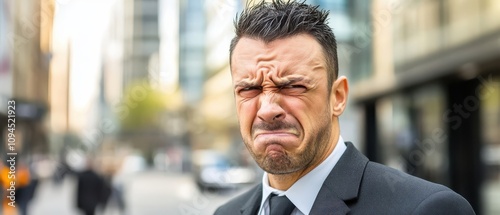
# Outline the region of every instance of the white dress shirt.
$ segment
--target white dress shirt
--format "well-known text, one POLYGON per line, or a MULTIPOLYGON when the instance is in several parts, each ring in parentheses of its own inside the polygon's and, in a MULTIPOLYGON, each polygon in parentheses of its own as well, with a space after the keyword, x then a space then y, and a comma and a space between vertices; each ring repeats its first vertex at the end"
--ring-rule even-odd
POLYGON ((268 174, 265 172, 263 176, 262 183, 263 187, 262 192, 262 197, 261 206, 258 215, 267 215, 270 213, 269 208, 269 202, 268 200, 271 193, 275 193, 279 196, 285 195, 296 207, 292 213, 292 215, 308 215, 310 212, 314 203, 315 199, 327 177, 347 148, 341 136, 340 135, 336 146, 330 155, 320 164, 293 184, 288 190, 284 191, 270 187, 268 179, 268 174))

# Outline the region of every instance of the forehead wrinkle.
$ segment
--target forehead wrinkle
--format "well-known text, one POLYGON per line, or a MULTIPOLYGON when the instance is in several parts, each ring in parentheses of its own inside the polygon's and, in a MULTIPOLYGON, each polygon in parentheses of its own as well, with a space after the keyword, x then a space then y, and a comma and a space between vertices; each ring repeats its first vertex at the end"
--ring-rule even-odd
POLYGON ((278 59, 279 55, 276 50, 275 50, 268 46, 266 46, 263 51, 263 52, 256 56, 256 62, 255 60, 256 68, 260 72, 271 72, 271 73, 278 69, 279 63, 278 59))
POLYGON ((243 77, 239 80, 237 80, 234 86, 236 88, 241 87, 245 87, 257 85, 261 83, 263 79, 262 75, 263 74, 258 72, 254 74, 253 72, 247 72, 245 77, 243 77))
POLYGON ((313 48, 309 49, 297 49, 293 47, 284 47, 281 53, 284 53, 278 57, 278 61, 281 61, 282 71, 278 71, 284 75, 289 72, 298 71, 315 70, 319 69, 326 68, 325 61, 322 56, 317 54, 322 54, 322 52, 318 52, 318 50, 313 48))
MULTIPOLYGON (((239 77, 237 81, 245 80, 243 84, 251 83, 252 84, 261 84, 265 81, 278 81, 286 76, 297 74, 306 76, 312 72, 319 72, 327 68, 322 49, 319 44, 309 44, 305 45, 301 40, 294 40, 290 42, 289 38, 275 40, 267 43, 265 42, 248 38, 242 38, 239 43, 252 41, 252 44, 245 48, 239 47, 235 47, 235 55, 238 51, 241 57, 235 58, 235 65, 240 65, 238 69, 239 77), (284 40, 289 40, 288 45, 282 45, 284 40)), ((309 78, 308 83, 317 82, 315 76, 309 78)), ((299 37, 311 37, 307 35, 299 35, 299 37)))
POLYGON ((323 61, 317 60, 317 59, 315 60, 310 62, 310 66, 312 67, 312 71, 320 70, 324 70, 325 73, 326 71, 326 63, 323 61))

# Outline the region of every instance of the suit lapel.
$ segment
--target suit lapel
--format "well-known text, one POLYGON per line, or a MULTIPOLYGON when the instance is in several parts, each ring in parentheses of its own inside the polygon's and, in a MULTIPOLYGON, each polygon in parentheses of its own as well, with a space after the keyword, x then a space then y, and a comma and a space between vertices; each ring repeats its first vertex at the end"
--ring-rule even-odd
POLYGON ((323 185, 323 186, 317 196, 312 208, 310 212, 310 215, 343 215, 347 214, 350 210, 349 208, 342 199, 338 198, 333 191, 323 185))
POLYGON ((356 199, 358 196, 361 182, 368 159, 363 155, 349 142, 346 142, 347 149, 328 176, 318 194, 311 210, 311 215, 342 215, 347 214, 350 210, 345 201, 356 199))
POLYGON ((242 207, 240 211, 242 215, 255 215, 258 213, 262 199, 262 184, 260 184, 253 188, 253 193, 248 200, 242 207))

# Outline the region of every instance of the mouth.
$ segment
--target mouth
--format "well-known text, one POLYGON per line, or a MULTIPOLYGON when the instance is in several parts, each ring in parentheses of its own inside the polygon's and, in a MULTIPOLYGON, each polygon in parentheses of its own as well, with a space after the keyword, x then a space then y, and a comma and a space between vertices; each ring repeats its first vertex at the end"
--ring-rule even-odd
POLYGON ((273 130, 275 131, 259 130, 255 131, 254 136, 254 138, 271 137, 283 137, 292 136, 297 137, 299 136, 298 132, 294 129, 291 129, 287 130, 273 130))

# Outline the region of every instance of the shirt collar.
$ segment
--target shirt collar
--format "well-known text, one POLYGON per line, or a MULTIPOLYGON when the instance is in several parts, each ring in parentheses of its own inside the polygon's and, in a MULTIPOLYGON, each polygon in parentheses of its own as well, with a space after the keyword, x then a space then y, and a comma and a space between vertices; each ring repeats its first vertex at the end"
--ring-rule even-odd
POLYGON ((341 136, 340 135, 336 146, 330 155, 325 160, 312 170, 297 181, 287 190, 283 191, 270 187, 268 179, 268 173, 264 172, 262 183, 263 187, 262 192, 261 211, 264 204, 271 193, 275 193, 278 195, 286 195, 289 200, 304 214, 309 214, 311 210, 317 195, 327 177, 347 148, 341 136))

